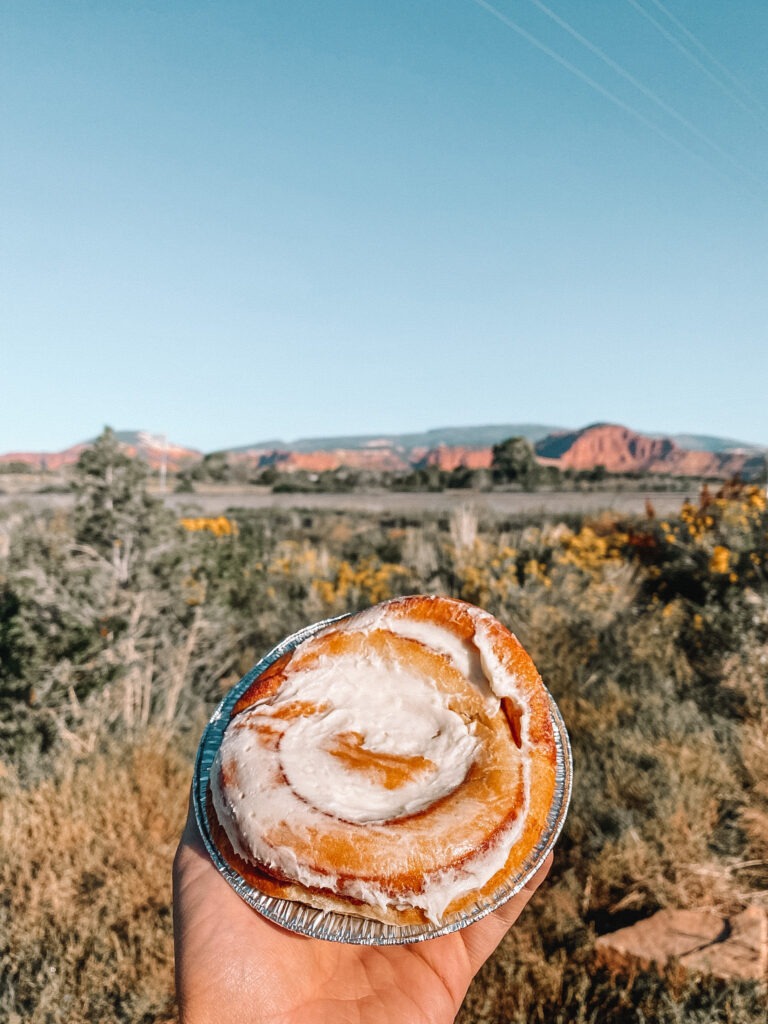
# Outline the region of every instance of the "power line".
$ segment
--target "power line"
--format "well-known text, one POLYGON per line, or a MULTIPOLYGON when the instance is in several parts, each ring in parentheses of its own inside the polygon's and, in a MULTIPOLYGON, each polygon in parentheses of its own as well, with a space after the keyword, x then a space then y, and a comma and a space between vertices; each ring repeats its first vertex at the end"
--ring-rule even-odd
POLYGON ((768 112, 764 104, 706 47, 696 35, 692 32, 658 0, 650 0, 697 48, 719 71, 763 112, 768 112))
MULTIPOLYGON (((486 0, 470 0, 482 8, 537 49, 598 93, 671 145, 704 165, 710 170, 732 182, 732 177, 716 165, 688 146, 672 136, 632 106, 622 100, 560 54, 542 42, 538 38, 493 6, 486 0)), ((766 198, 747 189, 754 198, 766 198)))
POLYGON ((701 61, 672 33, 668 30, 649 12, 635 0, 626 0, 634 9, 653 25, 656 30, 722 91, 726 95, 744 111, 756 120, 764 129, 766 126, 764 120, 748 105, 744 102, 740 96, 730 88, 701 61))
POLYGON ((484 9, 535 47, 612 103, 646 126, 669 143, 686 152, 696 154, 671 136, 649 119, 600 84, 561 55, 543 43, 521 26, 505 15, 485 0, 471 0, 484 9))
POLYGON ((628 82, 667 114, 674 119, 706 145, 729 162, 738 170, 753 178, 758 184, 765 184, 762 180, 696 126, 623 67, 615 61, 599 47, 579 32, 571 25, 539 0, 528 1, 557 24, 621 77, 628 82))

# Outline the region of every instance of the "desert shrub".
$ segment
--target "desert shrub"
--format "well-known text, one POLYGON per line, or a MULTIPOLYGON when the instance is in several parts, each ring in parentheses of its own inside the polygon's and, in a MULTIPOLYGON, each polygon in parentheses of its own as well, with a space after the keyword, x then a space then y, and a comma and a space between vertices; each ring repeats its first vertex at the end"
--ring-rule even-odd
POLYGON ((766 583, 768 520, 762 493, 732 486, 667 520, 570 517, 567 521, 498 518, 465 505, 450 515, 231 510, 225 518, 185 514, 180 522, 151 503, 118 504, 119 517, 108 519, 102 483, 91 480, 73 514, 12 512, 3 522, 0 574, 0 858, 5 895, 0 916, 1 1011, 7 1019, 160 1021, 172 1014, 167 880, 172 846, 184 812, 191 752, 202 723, 221 694, 283 636, 312 621, 406 592, 448 593, 482 605, 509 624, 530 651, 570 727, 576 770, 572 806, 549 883, 473 985, 459 1020, 464 1024, 501 1021, 758 1021, 761 995, 756 987, 692 982, 645 972, 620 980, 594 968, 593 938, 665 906, 712 907, 726 913, 764 899, 768 886, 768 587, 766 583), (157 836, 156 857, 144 878, 136 874, 137 835, 157 836), (58 866, 43 837, 58 830, 64 838, 58 866), (147 771, 161 780, 153 797, 148 790, 147 771))
POLYGON ((643 971, 629 978, 618 978, 601 969, 595 969, 585 952, 566 955, 562 949, 550 955, 541 942, 526 934, 521 939, 505 940, 496 956, 487 963, 473 983, 455 1024, 647 1024, 650 1020, 657 1024, 755 1024, 764 1019, 764 989, 757 983, 726 985, 711 979, 682 980, 672 972, 663 975, 643 971))

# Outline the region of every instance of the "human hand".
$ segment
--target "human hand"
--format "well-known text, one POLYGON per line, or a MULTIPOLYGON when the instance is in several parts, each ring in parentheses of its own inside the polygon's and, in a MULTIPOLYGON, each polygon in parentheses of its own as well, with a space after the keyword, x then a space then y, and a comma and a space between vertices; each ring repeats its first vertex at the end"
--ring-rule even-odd
POLYGON ((516 920, 550 869, 552 855, 518 895, 480 921, 449 935, 403 946, 358 946, 313 939, 284 930, 257 913, 236 894, 214 866, 204 846, 191 808, 173 866, 177 996, 182 1024, 374 1024, 449 1024, 453 1022, 472 978, 516 920))

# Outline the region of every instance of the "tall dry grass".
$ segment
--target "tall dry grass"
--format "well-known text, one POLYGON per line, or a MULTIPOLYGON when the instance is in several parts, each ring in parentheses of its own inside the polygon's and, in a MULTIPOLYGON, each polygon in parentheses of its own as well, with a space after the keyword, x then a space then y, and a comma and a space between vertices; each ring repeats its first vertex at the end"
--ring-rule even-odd
POLYGON ((486 518, 467 506, 450 517, 287 512, 240 515, 237 531, 196 531, 159 543, 135 587, 114 588, 109 569, 74 545, 65 519, 20 523, 0 572, 0 649, 11 653, 0 679, 15 702, 12 715, 0 715, 5 743, 0 767, 0 1019, 16 1022, 164 1022, 173 1017, 170 893, 171 860, 185 811, 193 748, 211 704, 280 637, 308 622, 407 591, 442 592, 480 603, 512 627, 529 650, 563 711, 573 741, 576 770, 572 807, 549 882, 471 987, 459 1024, 558 1022, 697 1024, 708 1021, 756 1024, 765 1020, 765 993, 757 987, 643 972, 617 979, 594 967, 594 937, 668 906, 713 908, 725 912, 768 901, 768 525, 763 507, 749 494, 687 511, 676 522, 526 522, 486 518))
POLYGON ((0 779, 0 887, 4 893, 0 905, 0 1018, 12 1024, 74 1024, 81 1022, 159 1022, 174 1019, 170 866, 186 812, 184 795, 189 785, 189 759, 163 737, 148 731, 138 743, 116 743, 84 757, 64 757, 53 777, 28 788, 17 786, 11 776, 0 779))

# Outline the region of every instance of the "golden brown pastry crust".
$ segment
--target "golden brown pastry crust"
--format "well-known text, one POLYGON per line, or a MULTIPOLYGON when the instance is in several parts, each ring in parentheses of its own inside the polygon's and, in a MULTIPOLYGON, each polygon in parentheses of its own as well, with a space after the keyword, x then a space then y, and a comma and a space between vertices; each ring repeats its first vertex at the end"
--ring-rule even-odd
MULTIPOLYGON (((407 664, 408 671, 428 680, 445 695, 451 710, 465 718, 479 742, 477 753, 460 786, 420 812, 383 823, 363 824, 331 820, 322 836, 286 821, 269 841, 288 844, 315 879, 328 877, 328 886, 301 884, 274 866, 237 853, 248 845, 234 818, 220 822, 209 795, 208 813, 213 839, 225 860, 254 888, 270 896, 300 901, 320 909, 360 915, 395 924, 424 924, 428 919, 422 906, 409 905, 409 896, 442 877, 444 873, 468 868, 514 827, 515 835, 504 864, 481 884, 452 898, 440 918, 466 911, 514 879, 536 847, 545 828, 555 789, 556 750, 548 695, 532 661, 515 637, 497 620, 466 603, 442 597, 415 596, 396 599, 336 623, 278 659, 256 679, 235 704, 229 729, 249 728, 260 743, 280 747, 282 722, 293 717, 314 715, 319 709, 302 701, 280 702, 282 688, 327 659, 372 657, 387 665, 407 664), (482 651, 486 661, 497 659, 496 671, 514 682, 514 692, 496 697, 496 710, 489 714, 487 701, 442 650, 435 650, 412 635, 421 627, 445 630, 461 643, 482 651), (388 894, 387 907, 358 899, 333 874, 339 864, 365 881, 382 885, 388 894), (397 859, 402 844, 408 844, 409 857, 397 859), (242 714, 250 708, 259 712, 254 719, 242 714), (411 635, 397 632, 405 622, 411 635)), ((352 766, 385 779, 390 766, 352 734, 343 735, 334 755, 349 759, 352 766)), ((211 783, 219 787, 220 800, 231 800, 239 784, 237 764, 221 763, 211 783)))

